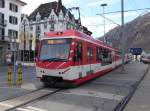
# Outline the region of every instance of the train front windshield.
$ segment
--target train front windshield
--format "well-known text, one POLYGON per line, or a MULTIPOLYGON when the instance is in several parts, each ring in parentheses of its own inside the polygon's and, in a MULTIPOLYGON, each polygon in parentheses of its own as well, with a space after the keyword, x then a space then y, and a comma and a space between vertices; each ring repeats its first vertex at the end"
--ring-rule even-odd
POLYGON ((40 61, 67 61, 69 59, 69 55, 71 42, 73 40, 69 39, 49 39, 47 40, 42 40, 41 44, 40 55, 40 61))

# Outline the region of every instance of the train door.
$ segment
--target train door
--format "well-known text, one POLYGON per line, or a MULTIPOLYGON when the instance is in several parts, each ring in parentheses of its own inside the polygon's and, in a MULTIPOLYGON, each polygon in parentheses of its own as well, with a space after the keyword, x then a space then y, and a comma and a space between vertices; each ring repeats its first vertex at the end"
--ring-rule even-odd
POLYGON ((82 49, 83 51, 82 47, 83 49, 82 42, 81 41, 77 41, 76 44, 75 52, 74 59, 74 63, 76 67, 76 73, 77 73, 79 78, 82 78, 83 76, 83 53, 82 49))
POLYGON ((94 72, 93 68, 92 67, 93 60, 94 54, 94 50, 92 46, 93 45, 88 45, 87 48, 87 64, 88 62, 87 69, 87 75, 88 75, 94 72))

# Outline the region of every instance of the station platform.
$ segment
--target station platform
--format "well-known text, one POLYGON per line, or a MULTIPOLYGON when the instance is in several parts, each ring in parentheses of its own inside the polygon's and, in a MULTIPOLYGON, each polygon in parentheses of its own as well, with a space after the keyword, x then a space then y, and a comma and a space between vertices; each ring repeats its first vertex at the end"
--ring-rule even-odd
POLYGON ((150 69, 147 74, 141 83, 138 87, 135 93, 130 101, 126 107, 124 111, 150 111, 150 69))

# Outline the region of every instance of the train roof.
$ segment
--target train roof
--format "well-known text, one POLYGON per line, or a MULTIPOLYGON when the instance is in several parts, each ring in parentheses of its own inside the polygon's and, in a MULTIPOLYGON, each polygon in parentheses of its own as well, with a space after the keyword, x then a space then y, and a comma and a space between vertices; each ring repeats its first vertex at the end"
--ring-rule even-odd
POLYGON ((67 31, 59 32, 51 32, 45 33, 45 37, 41 39, 57 38, 76 38, 90 42, 101 46, 115 51, 118 51, 118 49, 111 47, 113 46, 108 45, 97 39, 94 39, 93 37, 86 34, 82 32, 75 30, 65 30, 67 31))

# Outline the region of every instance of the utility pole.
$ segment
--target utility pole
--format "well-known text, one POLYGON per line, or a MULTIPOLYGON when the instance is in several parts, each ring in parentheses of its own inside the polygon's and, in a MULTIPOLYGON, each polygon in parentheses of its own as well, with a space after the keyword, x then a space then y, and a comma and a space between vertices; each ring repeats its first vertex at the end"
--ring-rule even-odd
POLYGON ((13 35, 14 43, 14 48, 13 46, 14 50, 14 55, 13 53, 14 57, 13 59, 14 59, 13 63, 14 61, 14 72, 13 70, 14 76, 14 85, 16 85, 16 79, 17 81, 16 72, 16 62, 17 58, 16 60, 17 55, 16 57, 17 53, 16 55, 17 49, 16 38, 18 37, 14 36, 13 35))
POLYGON ((105 36, 105 14, 104 16, 105 10, 105 6, 107 6, 107 4, 105 3, 103 4, 101 4, 101 5, 103 9, 103 13, 104 19, 103 18, 104 28, 104 33, 103 42, 106 43, 107 43, 107 40, 105 36))
POLYGON ((122 34, 122 71, 125 71, 124 65, 125 63, 125 56, 126 46, 125 48, 126 42, 126 37, 124 35, 124 0, 121 0, 121 15, 122 21, 121 19, 122 23, 122 27, 121 25, 122 32, 121 36, 122 34))
POLYGON ((26 36, 25 32, 26 33, 25 27, 26 23, 26 21, 25 19, 23 24, 24 26, 24 30, 23 43, 23 66, 24 64, 25 58, 24 60, 25 51, 26 45, 25 47, 26 40, 25 42, 26 36))

